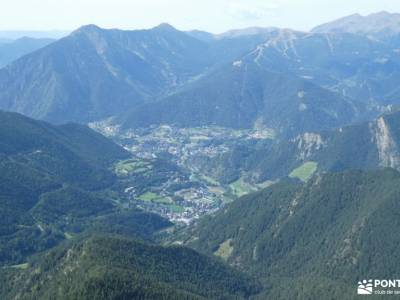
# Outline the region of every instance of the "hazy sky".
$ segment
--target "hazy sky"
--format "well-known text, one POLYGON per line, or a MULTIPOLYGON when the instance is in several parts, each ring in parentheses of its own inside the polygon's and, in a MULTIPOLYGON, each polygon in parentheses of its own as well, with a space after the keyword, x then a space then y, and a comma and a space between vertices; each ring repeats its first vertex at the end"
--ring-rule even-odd
POLYGON ((217 33, 228 29, 252 26, 270 26, 287 27, 302 30, 307 30, 314 26, 349 14, 356 13, 366 14, 384 10, 391 12, 400 12, 400 0, 230 0, 89 0, 0 0, 1 7, 0 14, 0 30, 28 30, 45 30, 56 29, 69 30, 91 23, 107 28, 121 28, 126 29, 149 28, 166 21, 181 30, 200 29, 217 33))

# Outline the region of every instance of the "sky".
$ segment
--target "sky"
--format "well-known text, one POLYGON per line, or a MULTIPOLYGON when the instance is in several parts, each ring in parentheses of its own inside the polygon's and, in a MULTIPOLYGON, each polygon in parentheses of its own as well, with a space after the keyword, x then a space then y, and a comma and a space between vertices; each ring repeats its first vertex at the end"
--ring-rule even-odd
POLYGON ((94 24, 106 28, 136 29, 151 28, 161 23, 166 22, 181 30, 199 29, 215 33, 220 33, 231 29, 258 26, 266 27, 271 26, 290 28, 300 30, 308 30, 317 25, 354 13, 368 14, 385 10, 391 12, 400 12, 400 0, 395 0, 0 0, 0 30, 72 30, 86 24, 94 24))

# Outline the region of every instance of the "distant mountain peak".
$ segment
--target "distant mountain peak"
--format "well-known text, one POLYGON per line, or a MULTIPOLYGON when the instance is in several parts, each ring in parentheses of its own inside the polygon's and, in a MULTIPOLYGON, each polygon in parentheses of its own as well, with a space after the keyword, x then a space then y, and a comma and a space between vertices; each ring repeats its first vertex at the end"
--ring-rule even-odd
POLYGON ((152 29, 161 30, 167 31, 165 30, 173 31, 177 31, 177 29, 168 23, 162 23, 152 29))
POLYGON ((352 15, 345 16, 339 19, 354 18, 362 18, 363 16, 359 13, 353 13, 355 14, 350 14, 352 15))
POLYGON ((102 31, 102 28, 94 24, 90 24, 82 26, 73 32, 72 34, 81 33, 91 33, 98 32, 102 31))
POLYGON ((316 27, 311 32, 318 33, 322 33, 337 32, 359 34, 363 34, 379 36, 388 36, 400 33, 400 13, 392 13, 385 11, 382 11, 363 16, 364 15, 356 14, 350 15, 316 27))
POLYGON ((370 14, 369 16, 389 16, 398 15, 400 14, 394 13, 390 13, 386 11, 381 11, 379 12, 370 14))
POLYGON ((270 33, 278 30, 278 28, 274 27, 249 27, 247 28, 230 30, 221 34, 217 35, 217 38, 234 38, 244 36, 260 35, 264 34, 268 34, 270 33))

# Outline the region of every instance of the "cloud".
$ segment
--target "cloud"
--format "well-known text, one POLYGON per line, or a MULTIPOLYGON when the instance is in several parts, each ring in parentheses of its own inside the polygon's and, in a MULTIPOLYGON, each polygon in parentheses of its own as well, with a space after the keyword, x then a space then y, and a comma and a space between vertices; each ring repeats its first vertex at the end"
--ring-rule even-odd
POLYGON ((230 4, 228 11, 232 17, 241 19, 246 20, 259 20, 272 15, 274 11, 275 11, 280 7, 276 3, 270 2, 271 3, 256 4, 252 5, 241 3, 236 2, 230 4))

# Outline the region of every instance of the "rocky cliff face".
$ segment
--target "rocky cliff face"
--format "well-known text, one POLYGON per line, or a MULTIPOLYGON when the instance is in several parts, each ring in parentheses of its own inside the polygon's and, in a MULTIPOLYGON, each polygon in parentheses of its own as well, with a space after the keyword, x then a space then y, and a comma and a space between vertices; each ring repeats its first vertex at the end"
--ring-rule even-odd
POLYGON ((391 130, 386 121, 384 117, 380 117, 377 121, 372 124, 372 135, 375 140, 376 146, 378 150, 379 156, 379 162, 381 166, 386 167, 390 167, 398 169, 400 168, 400 154, 398 146, 392 134, 391 130))

